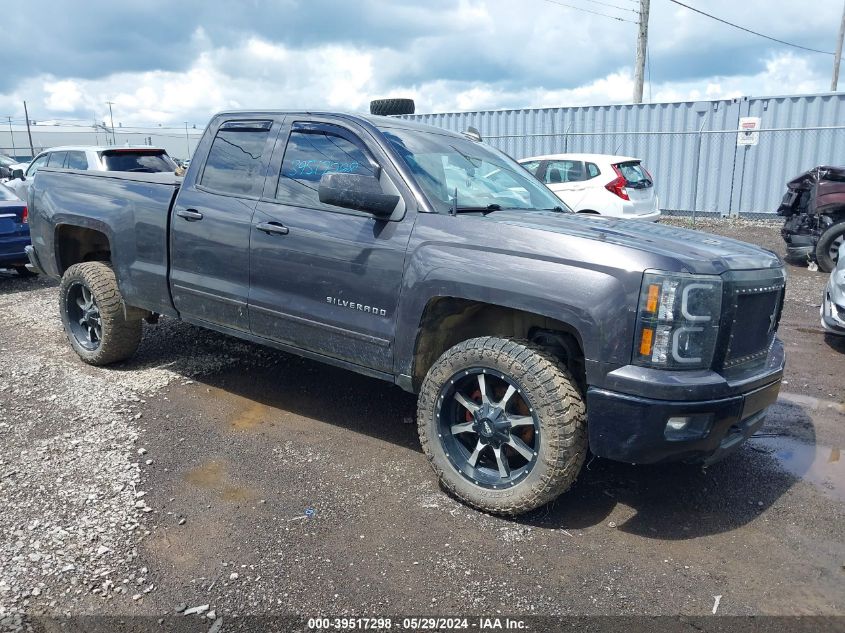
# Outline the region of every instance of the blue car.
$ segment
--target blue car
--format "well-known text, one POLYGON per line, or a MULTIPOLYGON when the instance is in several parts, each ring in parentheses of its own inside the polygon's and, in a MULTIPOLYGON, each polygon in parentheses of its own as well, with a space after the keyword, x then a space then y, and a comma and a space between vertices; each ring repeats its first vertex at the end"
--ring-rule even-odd
POLYGON ((32 274, 24 265, 28 262, 24 247, 30 244, 30 234, 28 222, 28 212, 26 203, 18 198, 12 190, 0 183, 0 268, 13 268, 19 275, 24 276, 32 274))

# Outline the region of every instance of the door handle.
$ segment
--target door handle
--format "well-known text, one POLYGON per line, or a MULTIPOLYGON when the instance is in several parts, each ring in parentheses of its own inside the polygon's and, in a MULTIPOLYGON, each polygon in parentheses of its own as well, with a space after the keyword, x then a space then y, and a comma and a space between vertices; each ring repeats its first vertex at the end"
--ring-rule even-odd
POLYGON ((288 228, 280 223, 276 222, 263 222, 256 225, 257 229, 268 234, 275 235, 286 235, 290 232, 288 228))
POLYGON ((203 214, 199 212, 194 209, 180 209, 176 211, 176 215, 185 219, 189 221, 198 221, 203 219, 203 214))

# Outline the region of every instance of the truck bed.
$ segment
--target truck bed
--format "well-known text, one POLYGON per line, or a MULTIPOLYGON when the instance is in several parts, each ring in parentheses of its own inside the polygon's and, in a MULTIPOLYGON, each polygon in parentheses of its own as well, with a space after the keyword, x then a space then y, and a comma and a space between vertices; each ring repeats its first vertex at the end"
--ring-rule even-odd
MULTIPOLYGON (((108 236, 111 247, 111 258, 124 299, 129 305, 164 314, 175 314, 167 285, 168 263, 168 231, 171 205, 183 179, 171 173, 134 173, 70 170, 45 168, 39 171, 30 192, 30 204, 38 207, 40 213, 31 227, 33 244, 46 252, 55 252, 56 238, 64 225, 94 229, 108 236)), ((43 262, 46 273, 61 276, 61 254, 52 262, 43 262)), ((68 239, 62 243, 67 248, 68 239)))

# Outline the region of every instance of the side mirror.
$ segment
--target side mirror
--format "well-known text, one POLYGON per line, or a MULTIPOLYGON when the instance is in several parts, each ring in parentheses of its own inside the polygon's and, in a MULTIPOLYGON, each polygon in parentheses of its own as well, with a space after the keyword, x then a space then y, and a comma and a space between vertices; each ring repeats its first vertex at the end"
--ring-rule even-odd
POLYGON ((347 173, 326 173, 321 178, 318 191, 319 200, 326 204, 368 212, 378 217, 385 218, 390 216, 400 199, 398 195, 384 193, 377 178, 367 175, 347 173))
POLYGON ((25 181, 26 179, 24 173, 22 169, 14 169, 11 173, 11 178, 14 180, 20 179, 18 180, 25 181))

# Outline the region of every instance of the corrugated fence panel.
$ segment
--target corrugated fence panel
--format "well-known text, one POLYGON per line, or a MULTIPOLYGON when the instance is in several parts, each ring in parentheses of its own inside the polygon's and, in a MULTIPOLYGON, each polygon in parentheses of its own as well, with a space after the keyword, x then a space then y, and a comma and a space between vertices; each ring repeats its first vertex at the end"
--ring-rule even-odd
POLYGON ((671 103, 531 109, 412 115, 404 117, 459 132, 475 126, 486 141, 518 159, 545 154, 582 152, 627 155, 641 158, 654 177, 663 210, 727 214, 773 214, 784 190, 786 180, 818 164, 845 164, 845 93, 829 94, 671 103), (757 146, 737 146, 737 132, 740 116, 760 116, 762 129, 757 146))
POLYGON ((842 95, 818 95, 798 97, 778 97, 749 99, 744 103, 742 116, 760 116, 763 131, 759 136, 759 144, 739 148, 745 159, 744 174, 741 183, 741 197, 735 200, 734 208, 741 213, 756 214, 775 211, 785 190, 784 183, 811 167, 822 164, 845 165, 845 112, 845 100, 842 95))

